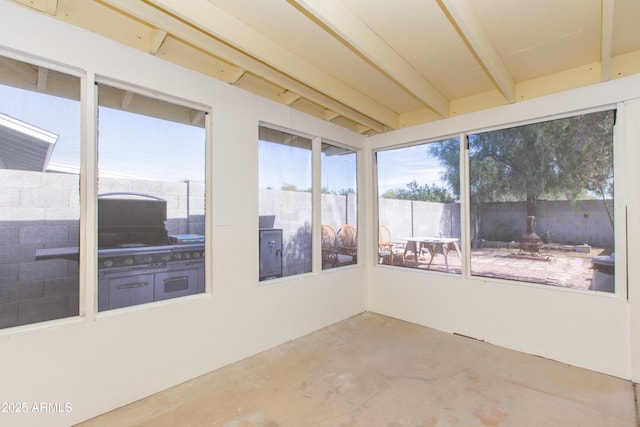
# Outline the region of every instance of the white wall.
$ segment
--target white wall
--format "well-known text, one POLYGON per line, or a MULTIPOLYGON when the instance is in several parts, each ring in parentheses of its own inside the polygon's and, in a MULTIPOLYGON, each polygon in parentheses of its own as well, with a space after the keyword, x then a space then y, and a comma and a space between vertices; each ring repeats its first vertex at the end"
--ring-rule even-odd
MULTIPOLYGON (((640 380, 640 297, 640 265, 631 263, 628 269, 630 302, 626 298, 624 278, 618 274, 621 293, 613 296, 533 285, 518 285, 375 265, 373 246, 377 235, 372 190, 372 148, 386 147, 601 105, 640 97, 640 75, 595 86, 368 138, 360 177, 365 179, 359 193, 362 205, 361 242, 360 266, 272 281, 261 287, 258 282, 258 229, 257 148, 259 120, 357 147, 364 147, 365 139, 346 130, 131 49, 0 0, 0 53, 32 62, 54 61, 87 74, 83 91, 92 96, 94 73, 159 91, 211 107, 212 142, 208 155, 210 167, 207 268, 211 294, 96 315, 94 307, 96 265, 90 254, 95 246, 91 231, 95 225, 95 206, 85 202, 82 206, 84 255, 81 282, 85 288, 83 316, 0 331, 0 402, 71 402, 71 413, 0 414, 1 425, 66 426, 130 402, 367 309, 440 329, 475 337, 497 344, 626 378, 640 380)), ((640 183, 640 169, 633 163, 640 158, 640 102, 628 102, 619 114, 626 156, 618 156, 616 194, 627 195, 628 259, 637 259, 640 254, 640 206, 638 193, 624 183, 640 183)), ((89 120, 84 156, 92 160, 95 127, 89 120)), ((624 239, 618 237, 617 266, 624 267, 624 239)), ((83 196, 90 201, 96 196, 90 178, 84 185, 83 196)), ((616 211, 619 237, 624 237, 623 210, 616 211)), ((87 164, 85 177, 94 176, 95 165, 87 164)), ((91 104, 85 112, 88 117, 94 116, 91 104)))
MULTIPOLYGON (((640 210, 637 184, 640 180, 638 139, 640 135, 640 103, 636 99, 640 98, 640 76, 636 75, 597 85, 463 116, 374 136, 368 139, 367 164, 374 168, 372 150, 391 147, 417 141, 435 140, 468 131, 474 131, 619 103, 617 144, 621 150, 616 157, 616 271, 618 295, 610 295, 587 291, 569 290, 540 285, 512 284, 484 278, 470 278, 375 265, 369 275, 369 310, 378 312, 442 330, 458 333, 496 344, 636 381, 640 380, 640 346, 638 335, 640 300, 640 279, 638 263, 629 262, 628 275, 629 301, 627 301, 627 278, 624 274, 626 261, 624 255, 627 242, 628 260, 637 260, 640 255, 640 210), (628 243, 625 237, 625 205, 628 219, 628 243)), ((376 210, 372 199, 366 210, 376 210)))
MULTIPOLYGON (((210 108, 212 139, 207 158, 210 167, 208 196, 207 267, 209 294, 95 315, 95 286, 96 268, 91 249, 96 247, 92 231, 95 224, 95 205, 85 202, 81 211, 84 219, 81 282, 84 290, 82 316, 0 331, 0 402, 24 402, 30 405, 40 402, 71 403, 70 413, 0 414, 0 425, 67 426, 102 413, 366 310, 365 267, 361 265, 324 273, 314 273, 258 284, 258 161, 257 148, 258 122, 262 121, 359 148, 364 145, 364 137, 328 123, 137 51, 0 0, 0 54, 55 68, 50 62, 64 65, 88 77, 83 82, 83 90, 90 96, 94 93, 93 76, 98 75, 152 89, 210 108)), ((91 202, 95 196, 95 184, 89 177, 94 175, 94 124, 89 120, 84 155, 87 160, 83 197, 91 202)), ((87 105, 85 117, 93 118, 94 106, 87 105)))

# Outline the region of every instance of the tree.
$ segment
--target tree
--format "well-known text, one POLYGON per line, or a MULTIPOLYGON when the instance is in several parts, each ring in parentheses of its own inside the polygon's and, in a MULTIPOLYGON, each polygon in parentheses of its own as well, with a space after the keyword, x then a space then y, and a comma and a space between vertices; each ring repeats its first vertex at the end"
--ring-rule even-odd
MULTIPOLYGON (((519 200, 526 201, 528 215, 535 216, 537 200, 564 197, 572 200, 586 193, 596 193, 604 202, 612 225, 614 220, 605 198, 613 195, 613 133, 614 111, 605 111, 584 115, 470 135, 468 144, 469 154, 469 178, 471 202, 476 212, 475 223, 479 225, 482 204, 489 202, 519 200)), ((457 144, 435 144, 429 148, 430 153, 438 158, 446 170, 444 177, 454 191, 460 192, 460 172, 459 149, 457 144)))
POLYGON ((435 185, 425 184, 421 186, 417 184, 416 180, 412 180, 409 184, 406 185, 407 189, 391 190, 386 191, 381 197, 391 199, 411 200, 420 201, 427 201, 445 203, 450 203, 455 201, 455 199, 446 188, 435 185))

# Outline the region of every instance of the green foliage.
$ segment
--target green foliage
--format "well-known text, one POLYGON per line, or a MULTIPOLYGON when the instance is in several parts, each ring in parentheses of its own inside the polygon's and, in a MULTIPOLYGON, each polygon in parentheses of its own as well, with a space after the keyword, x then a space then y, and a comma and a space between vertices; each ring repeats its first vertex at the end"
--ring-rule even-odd
POLYGON ((352 194, 356 194, 355 190, 351 188, 343 189, 345 188, 343 188, 338 191, 331 191, 326 187, 322 187, 321 192, 323 194, 343 195, 352 194))
POLYGON ((413 180, 412 182, 406 185, 407 189, 395 189, 386 191, 381 197, 389 199, 394 199, 437 202, 446 203, 450 203, 455 201, 455 199, 446 188, 435 185, 425 184, 421 186, 417 184, 416 180, 413 180))
MULTIPOLYGON (((527 201, 528 215, 535 215, 536 200, 566 198, 571 200, 579 198, 592 197, 596 193, 602 200, 613 195, 613 129, 614 111, 604 111, 545 122, 469 135, 469 175, 471 200, 475 207, 487 202, 512 201, 527 201)), ((441 163, 446 169, 445 178, 454 191, 459 192, 460 165, 457 144, 434 144, 429 150, 431 154, 439 158, 441 163)))

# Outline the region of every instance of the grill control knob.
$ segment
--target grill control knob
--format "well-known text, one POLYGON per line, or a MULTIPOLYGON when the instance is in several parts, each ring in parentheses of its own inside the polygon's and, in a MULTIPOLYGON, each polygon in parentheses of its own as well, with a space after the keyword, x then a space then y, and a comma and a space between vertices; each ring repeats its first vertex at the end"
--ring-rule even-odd
POLYGON ((180 259, 182 258, 182 254, 178 252, 179 253, 175 253, 174 256, 175 259, 180 259))
POLYGON ((184 259, 189 259, 190 257, 190 253, 186 252, 188 253, 184 253, 184 259))
POLYGON ((150 256, 146 256, 148 257, 144 257, 142 261, 146 264, 150 264, 152 261, 152 257, 150 256))
POLYGON ((165 262, 171 261, 170 260, 170 256, 168 255, 163 255, 162 257, 162 261, 165 262))
POLYGON ((109 259, 107 259, 103 261, 103 265, 106 267, 112 267, 114 263, 113 260, 109 259))
POLYGON ((198 252, 194 252, 193 254, 193 258, 200 258, 200 253, 198 252))
POLYGON ((129 257, 124 260, 124 264, 128 266, 132 265, 134 262, 133 258, 129 257))

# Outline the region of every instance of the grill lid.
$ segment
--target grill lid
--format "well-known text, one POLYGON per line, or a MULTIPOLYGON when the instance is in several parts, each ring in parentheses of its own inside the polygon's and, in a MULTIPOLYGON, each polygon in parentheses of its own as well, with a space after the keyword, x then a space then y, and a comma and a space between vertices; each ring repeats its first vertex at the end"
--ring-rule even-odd
POLYGON ((108 193, 98 196, 98 248, 128 247, 139 247, 151 245, 160 245, 169 244, 169 239, 165 224, 167 217, 165 200, 152 196, 135 193, 108 193))

